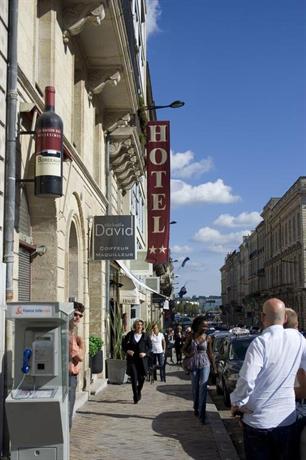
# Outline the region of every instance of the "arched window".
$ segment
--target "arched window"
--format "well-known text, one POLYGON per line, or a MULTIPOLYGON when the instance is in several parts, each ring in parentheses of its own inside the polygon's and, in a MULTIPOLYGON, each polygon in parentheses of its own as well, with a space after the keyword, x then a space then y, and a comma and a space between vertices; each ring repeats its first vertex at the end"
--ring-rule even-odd
POLYGON ((73 221, 70 228, 69 243, 69 298, 73 297, 77 299, 79 298, 78 293, 79 295, 78 288, 78 246, 77 235, 75 225, 73 221))

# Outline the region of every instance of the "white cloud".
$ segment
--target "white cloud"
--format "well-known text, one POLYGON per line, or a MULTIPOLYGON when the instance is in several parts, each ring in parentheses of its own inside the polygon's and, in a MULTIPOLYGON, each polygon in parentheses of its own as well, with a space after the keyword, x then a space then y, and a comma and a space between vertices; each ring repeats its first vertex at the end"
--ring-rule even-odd
POLYGON ((205 248, 213 252, 226 253, 231 251, 236 248, 243 242, 243 237, 251 232, 245 230, 242 231, 223 234, 217 230, 210 227, 204 227, 199 229, 193 237, 194 241, 201 243, 205 246, 205 248))
MULTIPOLYGON (((190 247, 187 245, 182 246, 178 245, 173 245, 175 246, 171 247, 171 254, 176 254, 178 255, 183 254, 188 255, 188 252, 192 251, 191 247, 190 247)), ((182 259, 183 261, 183 258, 182 259)))
POLYGON ((173 153, 171 150, 171 169, 172 171, 179 170, 183 168, 190 163, 193 158, 194 158, 194 154, 192 151, 188 150, 186 152, 180 153, 173 153))
POLYGON ((161 10, 159 0, 147 0, 147 12, 146 23, 147 37, 159 31, 159 28, 157 23, 159 18, 161 14, 161 10))
POLYGON ((182 205, 194 203, 232 203, 240 200, 240 197, 232 194, 232 190, 230 186, 225 185, 222 179, 219 179, 214 182, 209 182, 195 186, 190 185, 183 181, 173 179, 175 180, 171 180, 171 200, 173 205, 182 205))
POLYGON ((236 217, 228 214, 221 214, 214 222, 215 225, 226 227, 256 227, 262 220, 262 218, 258 212, 243 212, 236 217))
POLYGON ((181 178, 187 178, 191 177, 198 176, 212 169, 213 165, 213 161, 211 157, 208 157, 198 162, 191 162, 194 158, 194 153, 188 149, 186 152, 181 152, 175 153, 171 152, 171 172, 173 176, 181 178))
POLYGON ((188 262, 188 272, 199 272, 203 271, 203 269, 207 267, 204 263, 196 262, 190 261, 192 262, 188 262))

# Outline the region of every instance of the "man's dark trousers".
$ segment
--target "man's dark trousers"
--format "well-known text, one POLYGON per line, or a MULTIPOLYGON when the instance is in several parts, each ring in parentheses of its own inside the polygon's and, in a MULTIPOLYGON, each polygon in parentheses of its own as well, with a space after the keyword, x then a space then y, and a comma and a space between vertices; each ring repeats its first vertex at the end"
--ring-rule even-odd
POLYGON ((246 424, 243 424, 244 445, 246 456, 246 460, 291 460, 295 458, 296 438, 296 423, 288 426, 272 428, 273 429, 256 429, 246 424))

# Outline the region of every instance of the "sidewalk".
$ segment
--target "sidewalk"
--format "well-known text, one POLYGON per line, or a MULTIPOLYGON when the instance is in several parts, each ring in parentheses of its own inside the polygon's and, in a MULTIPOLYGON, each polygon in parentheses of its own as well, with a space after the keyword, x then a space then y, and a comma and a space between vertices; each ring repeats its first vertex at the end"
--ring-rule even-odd
POLYGON ((188 376, 177 366, 168 366, 167 383, 156 382, 152 384, 145 382, 141 400, 136 406, 132 400, 132 390, 130 384, 118 385, 110 385, 79 409, 74 419, 71 435, 71 447, 70 460, 122 460, 155 459, 162 460, 172 458, 178 460, 192 459, 199 460, 239 460, 235 450, 215 406, 208 397, 208 421, 207 425, 201 425, 198 419, 193 415, 191 389, 191 384, 188 376))

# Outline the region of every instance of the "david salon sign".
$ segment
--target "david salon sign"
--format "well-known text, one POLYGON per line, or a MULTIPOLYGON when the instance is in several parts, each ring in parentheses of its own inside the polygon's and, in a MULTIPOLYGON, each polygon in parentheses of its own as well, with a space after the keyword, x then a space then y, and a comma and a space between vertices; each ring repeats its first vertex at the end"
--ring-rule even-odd
POLYGON ((170 207, 170 152, 169 121, 154 121, 147 124, 147 178, 148 212, 148 243, 147 262, 154 263, 167 263, 169 256, 169 229, 170 207))
POLYGON ((124 216, 120 215, 116 216, 112 215, 112 216, 94 216, 93 241, 93 256, 94 260, 111 260, 116 259, 120 260, 131 259, 135 259, 135 221, 134 216, 124 216))

